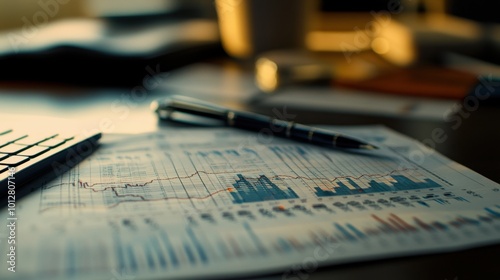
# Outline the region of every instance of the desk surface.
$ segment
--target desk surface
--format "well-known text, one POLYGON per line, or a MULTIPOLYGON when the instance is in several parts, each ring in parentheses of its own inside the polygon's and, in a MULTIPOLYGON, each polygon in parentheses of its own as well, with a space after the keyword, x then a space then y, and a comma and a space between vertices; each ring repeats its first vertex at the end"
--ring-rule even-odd
MULTIPOLYGON (((481 105, 478 110, 457 116, 454 122, 385 116, 343 113, 325 110, 311 110, 289 107, 288 112, 296 115, 296 121, 305 123, 345 125, 366 124, 383 124, 400 132, 421 141, 432 139, 434 130, 441 127, 448 137, 443 143, 435 143, 438 151, 450 158, 497 182, 500 182, 500 150, 497 145, 500 141, 500 130, 495 128, 500 115, 500 110, 481 105)), ((115 132, 120 132, 121 127, 130 127, 133 123, 145 131, 154 130, 157 125, 154 116, 150 113, 148 105, 151 100, 165 95, 161 90, 153 89, 143 98, 130 101, 124 100, 123 96, 129 94, 131 90, 108 90, 94 91, 90 95, 78 90, 73 95, 57 96, 50 90, 31 94, 28 90, 3 86, 0 98, 0 105, 5 112, 11 112, 53 115, 57 117, 68 115, 74 117, 85 114, 95 114, 87 120, 95 125, 104 118, 110 118, 115 121, 116 127, 115 132), (129 114, 122 119, 111 109, 114 103, 128 109, 129 114)), ((302 279, 363 279, 383 277, 387 279, 475 279, 479 276, 488 276, 492 279, 500 279, 500 270, 497 266, 500 245, 496 245, 454 252, 350 264, 314 269, 302 279)), ((243 108, 266 114, 272 114, 273 108, 257 102, 252 104, 238 104, 243 108)), ((272 275, 268 279, 282 279, 282 275, 272 275)))

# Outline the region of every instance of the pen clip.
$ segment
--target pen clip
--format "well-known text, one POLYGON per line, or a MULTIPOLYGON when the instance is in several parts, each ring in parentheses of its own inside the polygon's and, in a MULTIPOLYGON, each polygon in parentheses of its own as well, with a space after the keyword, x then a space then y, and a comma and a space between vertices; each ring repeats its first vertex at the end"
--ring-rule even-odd
POLYGON ((161 121, 169 121, 202 126, 223 126, 227 117, 227 109, 207 102, 184 96, 174 95, 165 99, 156 100, 151 103, 151 108, 157 115, 161 121))

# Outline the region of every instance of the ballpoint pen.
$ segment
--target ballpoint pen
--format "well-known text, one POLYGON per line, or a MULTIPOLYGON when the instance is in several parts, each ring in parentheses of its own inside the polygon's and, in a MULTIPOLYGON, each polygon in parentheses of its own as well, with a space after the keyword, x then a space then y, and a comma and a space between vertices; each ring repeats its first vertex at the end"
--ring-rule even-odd
POLYGON ((369 144, 351 137, 326 130, 292 122, 273 118, 259 114, 234 110, 185 96, 175 95, 161 100, 154 101, 151 105, 152 109, 157 113, 160 119, 176 121, 172 116, 174 112, 182 113, 221 121, 225 126, 254 131, 263 131, 269 128, 273 135, 298 141, 311 143, 316 145, 339 148, 346 148, 371 150, 378 149, 375 145, 369 144))

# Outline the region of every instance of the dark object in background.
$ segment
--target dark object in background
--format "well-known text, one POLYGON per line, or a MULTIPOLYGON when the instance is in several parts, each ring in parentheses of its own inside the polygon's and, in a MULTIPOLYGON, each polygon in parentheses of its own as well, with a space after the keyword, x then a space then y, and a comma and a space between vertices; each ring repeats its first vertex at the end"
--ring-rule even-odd
POLYGON ((423 65, 407 68, 403 68, 385 72, 368 79, 361 81, 338 80, 334 81, 334 86, 354 88, 368 92, 377 92, 401 95, 435 98, 460 100, 469 94, 470 89, 477 83, 477 75, 463 71, 434 66, 423 65))
MULTIPOLYGON (((220 43, 216 22, 212 20, 195 19, 153 20, 149 19, 128 21, 121 19, 99 19, 71 20, 55 22, 39 28, 35 35, 17 46, 6 44, 10 49, 0 49, 0 81, 34 81, 51 82, 83 86, 100 86, 125 87, 141 85, 143 78, 154 73, 167 71, 199 60, 205 57, 223 53, 220 43)), ((22 31, 13 31, 4 37, 12 40, 13 36, 22 36, 22 31)))
MULTIPOLYGON (((452 15, 469 19, 482 23, 500 23, 500 18, 498 15, 498 2, 490 0, 446 0, 446 7, 446 12, 452 15)), ((352 12, 363 12, 386 10, 389 2, 394 0, 355 0, 347 1, 325 0, 321 0, 321 9, 325 11, 352 12)), ((421 1, 419 9, 421 12, 425 12, 425 6, 421 1)), ((408 0, 399 0, 403 4, 408 0)), ((440 1, 445 1, 445 0, 437 0, 440 1)))
POLYGON ((321 11, 326 11, 353 12, 376 11, 387 9, 388 0, 355 0, 347 1, 325 0, 321 0, 321 11))
POLYGON ((493 107, 500 107, 500 78, 495 78, 484 76, 480 76, 477 83, 473 86, 466 97, 462 100, 462 105, 467 108, 471 111, 470 109, 476 109, 480 106, 493 107))
POLYGON ((473 20, 478 22, 485 23, 500 23, 500 18, 498 14, 498 1, 486 0, 448 0, 447 7, 447 12, 453 15, 473 20))

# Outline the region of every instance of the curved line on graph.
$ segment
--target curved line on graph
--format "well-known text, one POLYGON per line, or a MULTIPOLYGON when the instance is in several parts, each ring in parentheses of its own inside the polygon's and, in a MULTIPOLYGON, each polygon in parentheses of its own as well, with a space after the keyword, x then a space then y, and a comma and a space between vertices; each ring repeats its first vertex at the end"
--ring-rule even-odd
MULTIPOLYGON (((166 197, 150 199, 145 198, 143 195, 135 194, 119 194, 117 190, 118 189, 133 187, 143 187, 156 181, 180 179, 187 179, 201 173, 210 174, 210 173, 203 171, 197 171, 196 173, 182 177, 175 177, 159 179, 155 179, 139 184, 125 183, 100 183, 90 184, 87 182, 78 181, 80 187, 91 190, 94 192, 102 192, 110 189, 114 193, 116 197, 133 197, 141 199, 139 200, 122 200, 105 207, 108 208, 112 208, 116 207, 122 203, 131 202, 154 201, 164 201, 173 199, 178 200, 202 200, 210 198, 216 195, 231 190, 227 189, 222 189, 201 197, 166 197), (93 189, 94 186, 101 184, 124 184, 123 186, 117 187, 118 186, 109 187, 99 190, 93 189)), ((395 173, 413 170, 418 170, 414 169, 405 168, 398 170, 394 170, 388 173, 382 174, 363 174, 359 176, 342 176, 331 178, 312 178, 300 176, 278 175, 271 176, 271 178, 275 178, 302 179, 311 181, 320 180, 326 180, 333 183, 334 182, 341 179, 351 179, 358 180, 364 177, 377 178, 388 176, 395 173)), ((75 186, 75 183, 62 183, 53 186, 43 188, 48 189, 58 186, 69 185, 75 186)), ((212 174, 238 173, 236 172, 219 172, 212 174)), ((260 179, 258 178, 246 177, 246 179, 260 179)), ((53 207, 50 207, 39 212, 42 212, 47 210, 53 207)))
POLYGON ((113 190, 116 196, 121 197, 128 197, 126 196, 138 197, 142 199, 140 200, 125 200, 119 201, 116 203, 112 204, 106 208, 113 208, 117 206, 122 203, 128 202, 132 202, 147 201, 147 202, 162 201, 174 199, 177 200, 204 200, 212 197, 216 195, 217 194, 228 191, 227 189, 222 189, 204 196, 200 197, 168 197, 151 199, 147 199, 140 195, 133 195, 131 194, 121 195, 116 192, 116 190, 113 190))
MULTIPOLYGON (((354 176, 348 175, 344 176, 340 176, 332 178, 314 178, 301 176, 283 175, 278 175, 270 176, 269 179, 298 179, 312 181, 328 181, 332 183, 339 180, 344 179, 349 179, 358 180, 364 177, 374 178, 378 178, 393 175, 391 174, 417 169, 410 169, 407 168, 399 170, 394 170, 388 173, 382 174, 363 174, 359 176, 354 176)), ((90 188, 96 192, 100 191, 104 191, 108 188, 118 188, 139 187, 143 187, 156 181, 165 181, 177 179, 185 179, 190 178, 194 176, 198 173, 206 173, 202 171, 195 172, 195 174, 183 177, 179 177, 165 178, 155 179, 142 183, 133 184, 125 183, 123 187, 107 187, 101 190, 96 190, 92 187, 100 183, 97 183, 92 185, 88 185, 88 183, 82 182, 78 182, 85 188, 90 188)), ((247 179, 258 179, 261 177, 244 177, 247 179)), ((232 173, 239 173, 237 172, 229 172, 232 173)))
MULTIPOLYGON (((81 188, 92 190, 94 192, 102 192, 110 189, 136 187, 144 187, 155 182, 188 179, 200 174, 212 175, 244 173, 256 171, 254 170, 248 170, 244 172, 237 172, 233 171, 229 172, 214 172, 198 171, 190 175, 184 176, 161 178, 153 179, 145 182, 139 183, 114 182, 108 183, 96 183, 92 184, 80 181, 78 183, 81 188), (116 185, 114 186, 105 187, 101 189, 96 189, 94 188, 99 185, 116 185), (121 186, 115 186, 117 185, 123 185, 121 186)), ((359 180, 364 177, 373 178, 377 178, 389 176, 395 173, 409 171, 418 169, 403 168, 403 169, 394 170, 388 173, 380 174, 363 174, 359 176, 345 175, 347 176, 340 176, 332 178, 314 178, 302 176, 282 175, 278 175, 270 176, 269 179, 291 179, 298 180, 298 179, 310 181, 327 181, 331 183, 343 179, 348 179, 359 180)), ((55 187, 66 185, 76 186, 74 183, 60 183, 62 184, 53 185, 48 187, 44 187, 44 189, 49 189, 55 187)), ((247 179, 258 179, 260 178, 248 177, 244 177, 247 179)))
MULTIPOLYGON (((143 187, 156 181, 167 181, 176 180, 189 179, 197 175, 202 174, 209 175, 232 174, 242 173, 249 172, 255 172, 260 170, 247 170, 243 171, 230 171, 218 172, 196 171, 195 173, 185 176, 181 176, 162 178, 153 179, 142 183, 122 182, 97 183, 91 184, 87 182, 78 181, 79 186, 86 189, 91 189, 95 192, 104 191, 108 189, 115 188, 139 187, 143 187), (118 185, 123 183, 124 187, 110 186, 102 189, 96 190, 93 188, 98 185, 118 185)), ((44 186, 43 189, 49 189, 62 186, 68 185, 75 186, 75 183, 62 183, 49 186, 44 186)))

